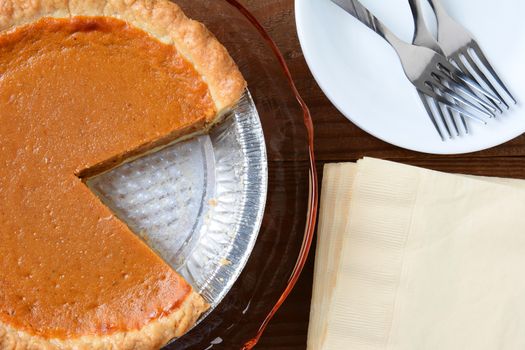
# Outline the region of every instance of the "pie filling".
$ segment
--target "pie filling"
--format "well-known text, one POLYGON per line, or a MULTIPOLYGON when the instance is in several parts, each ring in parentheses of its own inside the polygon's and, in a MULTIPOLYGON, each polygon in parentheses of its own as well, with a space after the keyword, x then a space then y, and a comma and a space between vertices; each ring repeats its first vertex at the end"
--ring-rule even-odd
POLYGON ((150 321, 168 314, 179 306, 191 292, 191 287, 157 256, 88 189, 78 175, 105 170, 126 158, 204 127, 217 114, 207 85, 193 67, 170 45, 164 44, 146 33, 117 19, 102 17, 77 17, 70 19, 44 19, 0 35, 0 321, 34 335, 50 338, 73 338, 86 335, 107 335, 115 332, 140 329, 150 321))

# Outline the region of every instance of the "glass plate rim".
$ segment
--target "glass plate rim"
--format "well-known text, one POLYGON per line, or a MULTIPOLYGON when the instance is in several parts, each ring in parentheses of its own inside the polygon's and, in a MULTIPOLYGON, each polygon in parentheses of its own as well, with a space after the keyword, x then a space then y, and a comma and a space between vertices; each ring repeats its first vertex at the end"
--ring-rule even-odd
POLYGON ((255 336, 248 340, 243 346, 242 350, 249 350, 255 347, 263 334, 268 324, 284 302, 294 287, 301 274, 309 254, 315 230, 317 217, 318 205, 318 178, 315 159, 314 148, 314 130, 313 121, 309 109, 300 94, 296 86, 291 73, 288 67, 284 57, 278 48, 275 42, 257 19, 246 7, 236 0, 224 0, 239 11, 255 28, 259 33, 267 44, 277 59, 285 75, 291 89, 303 113, 303 121, 307 132, 308 140, 309 172, 309 192, 308 207, 305 230, 303 240, 297 260, 293 270, 288 280, 288 283, 275 304, 260 326, 255 336))

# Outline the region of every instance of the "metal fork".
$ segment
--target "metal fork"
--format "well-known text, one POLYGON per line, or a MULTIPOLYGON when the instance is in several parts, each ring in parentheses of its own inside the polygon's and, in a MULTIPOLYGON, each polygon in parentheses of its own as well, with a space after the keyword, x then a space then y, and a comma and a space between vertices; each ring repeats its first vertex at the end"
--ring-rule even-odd
MULTIPOLYGON (((426 47, 444 56, 445 54, 432 34, 426 24, 423 14, 423 9, 421 5, 421 0, 409 0, 409 3, 413 16, 415 28, 413 40, 413 44, 416 45, 426 47)), ((450 139, 452 136, 445 114, 446 114, 458 136, 461 134, 457 125, 455 116, 447 109, 437 108, 438 119, 441 119, 450 139)), ((459 115, 465 133, 469 134, 469 129, 465 119, 460 113, 459 115)), ((494 105, 489 105, 484 101, 480 99, 477 99, 478 103, 484 106, 489 110, 494 111, 494 105)), ((420 97, 427 111, 431 110, 425 97, 420 95, 420 97)), ((440 129, 435 121, 434 125, 442 138, 444 139, 440 129)), ((437 118, 432 113, 430 118, 437 118)))
POLYGON ((514 105, 516 101, 485 56, 478 44, 469 32, 465 28, 450 17, 439 0, 428 0, 435 12, 438 23, 438 43, 449 60, 455 63, 466 75, 471 80, 475 80, 480 84, 484 83, 490 90, 493 94, 488 93, 485 89, 478 90, 479 85, 475 86, 466 81, 464 82, 497 104, 502 103, 509 110, 509 105, 485 74, 475 60, 476 56, 487 71, 488 71, 499 87, 507 96, 514 105), (479 78, 478 80, 467 70, 466 61, 479 78))
MULTIPOLYGON (((469 118, 485 124, 484 120, 467 109, 471 109, 487 117, 492 117, 495 115, 479 105, 479 99, 468 95, 472 101, 455 92, 454 89, 466 90, 462 84, 464 75, 448 62, 445 57, 428 48, 410 44, 400 39, 366 8, 357 0, 331 0, 382 37, 395 49, 401 61, 405 74, 421 95, 429 97, 437 105, 443 105, 448 109, 459 113, 469 118), (454 102, 448 101, 450 97, 454 102)), ((443 140, 444 138, 432 114, 428 114, 443 140)), ((430 106, 425 102, 426 111, 431 110, 430 106)))

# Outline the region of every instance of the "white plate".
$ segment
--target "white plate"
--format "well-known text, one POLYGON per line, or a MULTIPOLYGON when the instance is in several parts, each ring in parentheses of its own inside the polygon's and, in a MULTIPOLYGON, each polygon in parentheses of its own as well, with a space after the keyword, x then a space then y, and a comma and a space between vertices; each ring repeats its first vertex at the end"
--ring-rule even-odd
MULTIPOLYGON (((351 121, 367 132, 389 143, 416 151, 439 154, 456 154, 483 150, 503 143, 525 132, 525 110, 522 103, 525 99, 525 0, 501 0, 496 2, 487 0, 442 0, 449 13, 473 33, 488 58, 519 103, 503 115, 491 120, 487 126, 470 122, 471 134, 443 142, 436 133, 413 87, 406 78, 394 50, 379 36, 328 0, 295 0, 296 19, 299 37, 306 60, 317 82, 334 105, 351 121)), ((363 4, 371 10, 402 38, 411 42, 413 31, 413 22, 407 0, 362 0, 363 4)))

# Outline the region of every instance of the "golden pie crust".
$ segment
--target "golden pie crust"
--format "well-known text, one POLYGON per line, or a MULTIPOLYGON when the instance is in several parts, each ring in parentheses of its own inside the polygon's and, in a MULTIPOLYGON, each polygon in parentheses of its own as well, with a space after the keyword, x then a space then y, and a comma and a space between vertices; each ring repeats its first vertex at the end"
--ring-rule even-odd
POLYGON ((208 86, 218 111, 218 115, 238 101, 245 88, 246 83, 235 63, 224 47, 207 29, 202 23, 189 19, 177 5, 167 0, 31 0, 3 0, 0 4, 0 32, 13 29, 28 23, 35 22, 44 17, 61 18, 70 18, 75 16, 108 17, 117 18, 145 31, 162 42, 175 46, 178 52, 187 59, 204 78, 208 86))
MULTIPOLYGON (((29 0, 5 0, 0 2, 0 50, 4 39, 25 30, 31 35, 31 26, 61 26, 70 20, 75 25, 93 25, 103 28, 116 28, 126 35, 141 37, 134 30, 139 29, 164 45, 152 43, 148 48, 163 50, 174 57, 175 65, 181 69, 181 91, 192 91, 199 107, 194 110, 181 97, 183 105, 178 113, 188 113, 193 117, 175 123, 168 117, 159 120, 159 132, 155 130, 155 124, 144 122, 144 135, 136 135, 125 128, 125 121, 120 124, 129 137, 114 138, 116 145, 110 144, 75 167, 56 165, 60 172, 69 171, 82 176, 108 169, 130 157, 178 138, 205 131, 220 119, 228 109, 235 105, 245 90, 246 84, 238 68, 226 50, 202 24, 187 18, 178 6, 168 0, 29 0), (175 48, 174 53, 169 52, 169 47, 175 48), (193 85, 192 76, 197 77, 193 85)), ((0 349, 158 349, 171 339, 183 335, 209 306, 184 280, 168 267, 101 204, 95 203, 88 188, 70 178, 63 180, 64 185, 79 194, 79 206, 94 208, 93 213, 100 216, 97 226, 104 232, 116 232, 123 235, 122 242, 136 254, 143 256, 142 262, 151 264, 153 272, 142 266, 136 266, 138 277, 151 278, 154 283, 152 290, 146 288, 148 281, 144 281, 122 302, 132 303, 135 295, 147 300, 151 294, 151 299, 160 303, 151 307, 155 312, 144 321, 141 306, 122 304, 130 307, 136 320, 128 324, 123 316, 115 320, 115 325, 79 326, 67 333, 61 327, 69 321, 56 320, 57 330, 41 328, 46 319, 31 314, 32 310, 25 310, 35 324, 9 323, 1 320, 14 319, 16 310, 2 310, 1 306, 12 303, 14 295, 12 290, 5 294, 15 273, 9 270, 15 252, 0 259, 0 295, 0 349), (163 304, 163 296, 172 301, 163 304)), ((0 175, 0 200, 7 198, 24 198, 27 188, 12 192, 9 184, 20 184, 20 178, 25 181, 24 186, 38 186, 38 179, 29 177, 8 178, 5 169, 0 175)), ((6 155, 11 151, 9 141, 5 142, 9 131, 18 132, 16 122, 9 122, 4 132, 0 131, 0 147, 6 155)), ((13 159, 4 159, 8 168, 18 159, 37 159, 38 147, 31 153, 13 149, 13 159)), ((0 211, 1 225, 13 229, 15 220, 23 214, 12 213, 13 220, 0 211)), ((25 101, 26 95, 5 103, 9 113, 16 113, 16 101, 25 101)), ((52 165, 34 165, 35 171, 45 171, 53 165, 53 159, 42 156, 42 160, 52 165)), ((17 238, 2 231, 0 225, 0 244, 17 238)), ((119 306, 118 302, 104 301, 113 306, 99 305, 103 316, 106 308, 119 306)), ((17 266, 12 262, 13 270, 21 268, 27 262, 19 260, 17 266)), ((44 146, 46 138, 40 134, 35 138, 44 146)), ((122 271, 123 284, 129 283, 128 274, 122 271)), ((32 121, 24 132, 31 132, 36 124, 32 121)), ((124 259, 127 254, 124 250, 114 254, 124 259)), ((93 319, 99 321, 101 316, 93 310, 93 319)), ((120 265, 133 269, 133 263, 127 262, 120 265)), ((108 268, 101 271, 111 276, 112 271, 108 268)), ((30 270, 23 278, 33 279, 30 270)), ((0 82, 7 79, 0 71, 0 82)), ((32 193, 26 198, 41 198, 32 193)), ((113 140, 109 132, 106 139, 113 140)), ((37 310, 39 300, 34 300, 37 310)), ((86 247, 96 249, 95 244, 86 247)), ((66 266, 69 261, 59 262, 66 266)), ((0 90, 0 99, 5 97, 0 90)), ((53 133, 58 128, 50 128, 53 133)), ((73 216, 76 210, 70 209, 73 216)), ((35 222, 41 219, 35 216, 35 222)))
POLYGON ((123 332, 117 332, 109 335, 99 336, 83 336, 72 339, 51 339, 32 335, 5 324, 0 323, 0 349, 33 350, 123 350, 129 349, 140 350, 159 349, 172 339, 181 336, 195 323, 197 319, 208 307, 200 295, 193 291, 178 309, 167 316, 153 321, 149 323, 141 329, 123 332))

